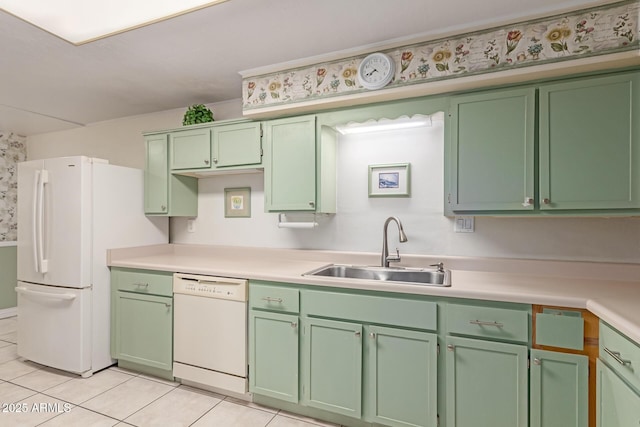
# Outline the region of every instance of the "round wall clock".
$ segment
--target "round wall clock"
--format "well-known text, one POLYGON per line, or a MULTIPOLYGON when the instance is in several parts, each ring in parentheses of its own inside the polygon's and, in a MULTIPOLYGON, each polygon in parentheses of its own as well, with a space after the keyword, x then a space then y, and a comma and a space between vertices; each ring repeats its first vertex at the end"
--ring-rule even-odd
POLYGON ((393 78, 395 74, 395 63, 391 57, 383 53, 372 53, 363 59, 358 68, 357 76, 359 84, 365 88, 370 90, 379 89, 387 85, 393 78))

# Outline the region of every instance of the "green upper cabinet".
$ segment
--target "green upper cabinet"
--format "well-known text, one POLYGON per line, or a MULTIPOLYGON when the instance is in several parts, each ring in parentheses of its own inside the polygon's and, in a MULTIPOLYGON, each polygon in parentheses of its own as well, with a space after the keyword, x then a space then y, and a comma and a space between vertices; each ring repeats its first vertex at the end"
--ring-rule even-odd
POLYGON ((588 427, 588 357, 584 355, 569 354, 536 349, 531 351, 530 394, 530 427, 560 426, 567 427, 588 427))
POLYGON ((198 184, 196 179, 192 177, 172 175, 169 170, 169 143, 167 133, 160 134, 149 134, 145 136, 146 155, 145 164, 145 183, 144 200, 145 214, 150 215, 177 216, 188 216, 193 217, 197 216, 197 200, 198 184))
POLYGON ((479 214, 520 214, 563 213, 604 214, 632 212, 640 207, 640 109, 640 72, 626 72, 601 76, 575 78, 538 86, 486 92, 452 97, 450 104, 450 135, 446 166, 448 185, 446 205, 448 213, 479 214))
POLYGON ((323 128, 316 130, 316 117, 312 115, 267 121, 264 125, 265 131, 265 208, 266 212, 305 211, 335 213, 335 182, 336 178, 335 167, 335 134, 331 130, 323 128))
POLYGON ((450 191, 448 195, 450 207, 454 212, 475 211, 517 210, 532 210, 534 194, 534 148, 535 126, 535 88, 526 88, 451 97, 450 107, 451 125, 450 191))
POLYGON ((446 362, 447 427, 528 427, 528 351, 527 346, 449 336, 445 339, 447 345, 446 362))
POLYGON ((640 93, 640 72, 580 79, 540 86, 540 210, 564 209, 627 209, 640 207, 640 93))
POLYGON ((238 123, 226 124, 212 127, 213 156, 212 160, 214 168, 223 168, 227 167, 251 165, 257 167, 262 166, 261 124, 258 122, 244 122, 238 123))
POLYGON ((209 168, 211 164, 211 131, 209 127, 201 127, 196 129, 182 130, 169 133, 170 143, 170 169, 175 170, 188 169, 209 168))

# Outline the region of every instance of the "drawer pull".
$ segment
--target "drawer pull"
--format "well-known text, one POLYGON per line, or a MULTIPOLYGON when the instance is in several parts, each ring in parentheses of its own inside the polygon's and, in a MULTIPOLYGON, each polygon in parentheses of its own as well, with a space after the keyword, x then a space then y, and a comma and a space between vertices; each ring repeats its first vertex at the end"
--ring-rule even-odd
POLYGON ((483 326, 493 326, 499 328, 505 327, 504 326, 504 324, 493 321, 494 322, 476 320, 472 320, 468 322, 471 324, 483 326))
POLYGON ((533 361, 535 365, 541 365, 542 361, 540 360, 542 359, 536 358, 535 357, 533 361))
POLYGON ((295 329, 297 326, 297 322, 291 322, 291 327, 295 329))
POLYGON ((373 332, 372 331, 369 335, 371 339, 375 339, 376 338, 376 334, 373 332))
POLYGON ((165 306, 168 308, 172 307, 171 306, 171 304, 169 303, 165 303, 165 306))
POLYGON ((281 298, 263 297, 262 300, 269 302, 273 302, 282 303, 282 298, 281 298))
POLYGON ((616 351, 613 351, 605 347, 604 346, 604 351, 612 357, 615 361, 624 366, 632 364, 630 360, 626 360, 621 358, 621 353, 616 351))
POLYGON ((355 335, 356 337, 360 337, 361 333, 360 331, 355 331, 355 335))
POLYGON ((149 284, 147 283, 134 283, 134 286, 139 287, 141 287, 148 288, 149 284))
POLYGON ((454 345, 449 344, 448 346, 447 344, 447 350, 450 351, 454 351, 454 347, 455 349, 454 345))

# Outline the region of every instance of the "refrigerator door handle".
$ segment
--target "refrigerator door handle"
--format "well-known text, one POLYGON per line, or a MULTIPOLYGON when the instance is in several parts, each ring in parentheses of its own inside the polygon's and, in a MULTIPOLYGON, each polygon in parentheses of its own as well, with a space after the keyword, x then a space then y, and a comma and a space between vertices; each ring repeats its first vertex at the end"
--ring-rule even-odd
POLYGON ((38 211, 39 213, 38 205, 40 198, 39 199, 40 179, 40 170, 36 170, 34 173, 34 186, 33 190, 32 211, 32 243, 32 251, 33 255, 34 267, 36 272, 40 272, 39 260, 38 239, 38 211))
POLYGON ((15 287, 16 292, 25 295, 29 295, 54 299, 65 300, 73 300, 76 298, 76 294, 66 293, 62 294, 54 293, 49 293, 45 292, 35 291, 22 287, 15 287))
POLYGON ((45 186, 48 182, 48 171, 44 169, 40 171, 40 175, 38 197, 39 201, 38 206, 38 243, 39 241, 38 250, 39 272, 43 274, 48 272, 48 261, 44 257, 44 238, 45 234, 44 209, 44 204, 45 186))

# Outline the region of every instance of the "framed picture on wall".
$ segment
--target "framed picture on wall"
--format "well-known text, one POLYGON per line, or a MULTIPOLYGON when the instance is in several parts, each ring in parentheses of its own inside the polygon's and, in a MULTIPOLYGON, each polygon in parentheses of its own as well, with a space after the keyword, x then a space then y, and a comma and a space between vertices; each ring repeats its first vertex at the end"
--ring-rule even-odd
POLYGON ((246 218, 251 217, 251 187, 244 187, 240 188, 224 188, 225 196, 225 217, 229 218, 238 217, 242 217, 246 218))
POLYGON ((369 193, 369 197, 410 197, 410 163, 401 163, 397 164, 369 165, 369 183, 368 187, 369 193))

